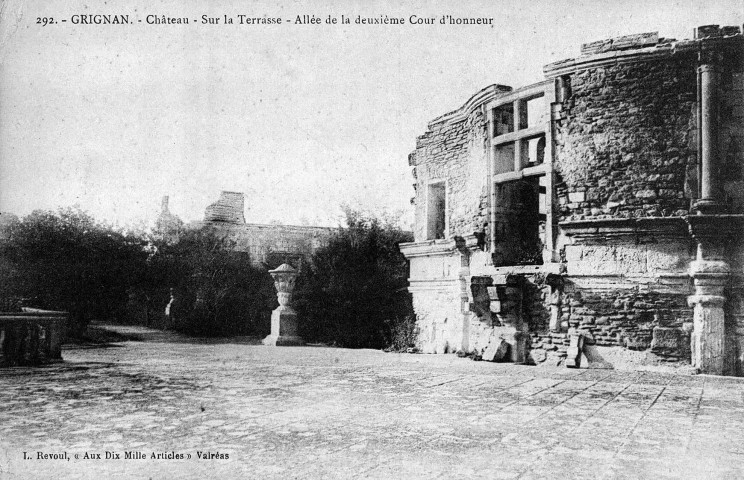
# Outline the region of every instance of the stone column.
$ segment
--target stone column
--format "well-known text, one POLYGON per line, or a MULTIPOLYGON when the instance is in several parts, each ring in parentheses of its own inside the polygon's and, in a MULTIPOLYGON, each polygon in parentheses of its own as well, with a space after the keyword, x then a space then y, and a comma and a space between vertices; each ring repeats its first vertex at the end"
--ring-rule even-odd
POLYGON ((698 69, 700 100, 700 116, 699 120, 700 146, 701 180, 701 199, 694 205, 699 211, 710 212, 717 210, 721 201, 717 173, 718 166, 717 161, 717 109, 718 105, 717 84, 717 72, 714 64, 703 64, 698 69))
MULTIPOLYGON (((523 147, 523 140, 518 139, 513 142, 514 148, 514 172, 522 171, 523 165, 522 151, 523 147)), ((521 100, 517 99, 513 102, 514 132, 518 132, 521 128, 521 121, 523 114, 522 110, 527 106, 523 105, 521 100)))
POLYGON ((700 215, 691 216, 688 220, 693 235, 698 243, 697 260, 691 263, 690 274, 694 282, 695 294, 687 298, 693 310, 693 329, 691 337, 691 362, 701 373, 721 375, 726 373, 725 301, 724 290, 730 276, 730 267, 725 260, 727 255, 725 243, 731 223, 716 215, 704 215, 718 213, 721 208, 717 147, 718 135, 718 83, 716 66, 709 60, 698 67, 699 111, 699 128, 700 188, 701 198, 693 205, 700 215))
POLYGON ((693 309, 694 324, 691 341, 692 359, 692 365, 702 373, 720 375, 724 374, 726 362, 725 339, 724 290, 730 274, 730 267, 726 262, 718 260, 698 260, 692 263, 690 275, 694 278, 695 294, 688 298, 688 303, 693 309))
POLYGON ((294 268, 287 264, 283 264, 276 269, 269 271, 273 279, 277 294, 279 305, 272 313, 271 320, 271 333, 263 341, 263 345, 280 346, 291 346, 304 345, 305 343, 298 333, 298 317, 296 312, 290 305, 295 284, 298 273, 294 268))

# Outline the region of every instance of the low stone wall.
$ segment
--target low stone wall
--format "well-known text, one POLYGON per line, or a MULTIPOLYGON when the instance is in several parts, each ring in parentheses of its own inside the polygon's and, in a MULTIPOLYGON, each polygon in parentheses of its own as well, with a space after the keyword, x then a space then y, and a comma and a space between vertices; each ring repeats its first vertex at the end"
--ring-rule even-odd
POLYGON ((0 313, 0 367, 28 365, 37 365, 62 361, 61 346, 68 315, 64 312, 60 312, 30 309, 24 312, 0 313))

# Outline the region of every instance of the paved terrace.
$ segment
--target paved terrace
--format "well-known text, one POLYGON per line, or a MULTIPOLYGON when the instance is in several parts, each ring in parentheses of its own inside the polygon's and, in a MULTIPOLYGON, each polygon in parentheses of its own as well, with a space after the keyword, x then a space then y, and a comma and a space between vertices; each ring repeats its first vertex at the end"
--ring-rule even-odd
POLYGON ((161 334, 142 342, 126 342, 110 348, 64 350, 65 363, 41 369, 15 368, 0 371, 0 478, 490 478, 592 478, 744 478, 744 382, 738 379, 590 370, 552 369, 476 362, 451 356, 412 355, 315 347, 275 348, 244 344, 191 342, 161 334), (38 452, 66 455, 70 460, 37 459, 38 452), (197 452, 217 452, 230 458, 197 459, 197 452), (185 459, 151 459, 153 454, 174 452, 185 459), (125 452, 141 452, 145 459, 125 459, 125 452), (83 459, 84 453, 101 454, 101 459, 83 459), (106 451, 120 455, 121 459, 106 459, 106 451))

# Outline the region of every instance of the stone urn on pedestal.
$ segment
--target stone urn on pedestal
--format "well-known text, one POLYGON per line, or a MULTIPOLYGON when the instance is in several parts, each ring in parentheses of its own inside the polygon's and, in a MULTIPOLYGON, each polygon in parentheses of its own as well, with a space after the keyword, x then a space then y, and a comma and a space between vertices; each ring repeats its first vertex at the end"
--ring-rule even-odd
POLYGON ((297 270, 287 264, 283 264, 276 269, 269 271, 273 279, 277 294, 279 305, 272 313, 271 320, 271 333, 263 341, 263 345, 280 346, 296 346, 305 344, 304 340, 298 335, 298 316, 295 310, 291 306, 292 295, 298 274, 297 270))

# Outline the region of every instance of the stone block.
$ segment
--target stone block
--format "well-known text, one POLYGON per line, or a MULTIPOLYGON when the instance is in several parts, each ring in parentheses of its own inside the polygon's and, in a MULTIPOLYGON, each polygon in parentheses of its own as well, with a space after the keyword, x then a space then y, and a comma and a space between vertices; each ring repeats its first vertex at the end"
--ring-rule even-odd
POLYGON ((593 42, 582 44, 581 49, 581 55, 588 55, 600 53, 607 51, 611 49, 612 43, 611 39, 607 39, 605 40, 595 41, 593 42))
POLYGON ((668 354, 684 352, 685 348, 684 342, 687 340, 687 335, 685 335, 684 331, 678 328, 662 327, 656 327, 653 329, 652 340, 650 345, 652 353, 659 354, 668 354))
POLYGON ((566 353, 567 354, 566 365, 569 368, 580 368, 581 364, 581 358, 582 354, 584 337, 581 333, 570 333, 570 343, 566 353))
POLYGON ((522 332, 516 332, 514 335, 514 340, 511 346, 511 359, 513 363, 522 364, 527 362, 527 357, 529 348, 530 336, 529 334, 522 332))
POLYGON ((531 363, 537 364, 545 362, 547 358, 547 352, 542 349, 534 349, 529 352, 529 356, 531 360, 531 363))
POLYGON ((714 25, 706 25, 700 26, 695 29, 694 35, 696 39, 699 39, 712 37, 716 37, 720 36, 720 26, 716 24, 714 25))
POLYGON ((585 192, 581 191, 579 192, 569 192, 568 196, 571 203, 579 203, 585 201, 585 192))
POLYGON ((644 350, 648 349, 650 345, 650 341, 643 337, 633 337, 631 338, 626 338, 624 344, 625 342, 625 347, 631 350, 644 350))
POLYGON ((482 356, 482 360, 487 361, 492 361, 496 362, 507 358, 510 346, 503 338, 492 338, 491 340, 483 352, 482 356))
POLYGON ((580 330, 580 334, 584 337, 584 345, 592 345, 596 343, 595 337, 591 331, 589 330, 582 330, 584 329, 580 330))

